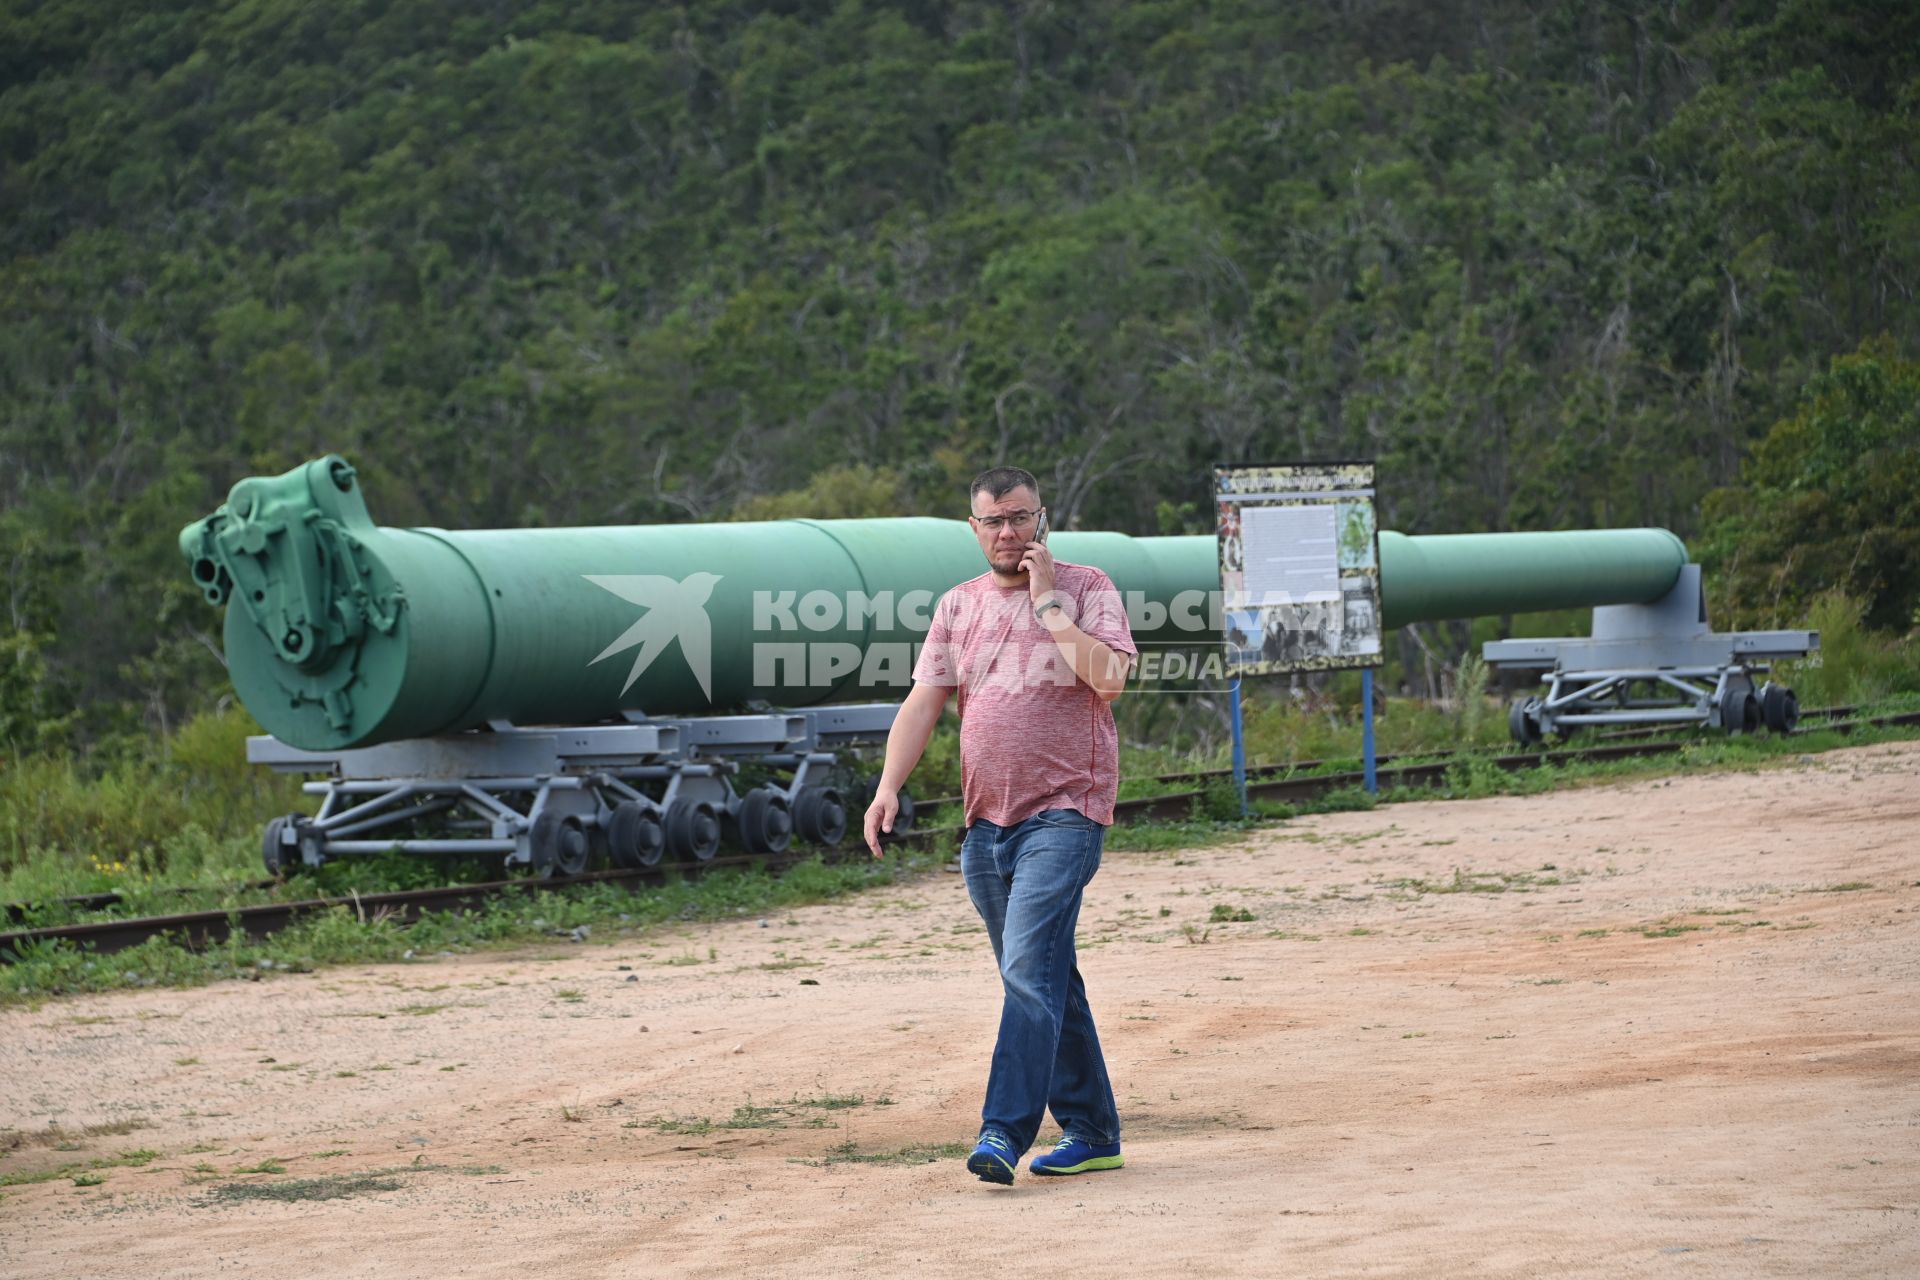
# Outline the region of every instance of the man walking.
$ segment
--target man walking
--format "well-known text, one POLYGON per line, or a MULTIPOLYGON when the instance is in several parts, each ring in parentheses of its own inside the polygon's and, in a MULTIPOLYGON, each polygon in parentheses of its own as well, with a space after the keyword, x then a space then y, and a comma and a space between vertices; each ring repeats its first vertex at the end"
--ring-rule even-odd
POLYGON ((950 693, 958 688, 966 833, 960 859, 969 894, 987 929, 1002 976, 1004 999, 977 1144, 966 1167, 983 1180, 1010 1185, 1049 1108, 1064 1132, 1058 1147, 1029 1164, 1034 1174, 1073 1174, 1120 1167, 1119 1118, 1073 946, 1083 890, 1098 869, 1106 826, 1111 824, 1118 780, 1118 742, 1110 702, 1119 695, 1136 652, 1117 591, 1105 572, 1054 560, 1045 545, 1045 512, 1032 474, 1005 466, 985 471, 971 483, 971 520, 990 571, 949 591, 935 609, 914 682, 889 735, 883 775, 865 819, 865 837, 876 858, 898 811, 898 791, 919 761, 950 693))

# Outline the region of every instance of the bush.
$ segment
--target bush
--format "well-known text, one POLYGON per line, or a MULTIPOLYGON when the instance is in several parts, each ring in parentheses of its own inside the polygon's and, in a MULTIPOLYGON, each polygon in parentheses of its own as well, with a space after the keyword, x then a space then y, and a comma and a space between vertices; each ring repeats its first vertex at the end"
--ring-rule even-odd
POLYGON ((8 898, 95 891, 165 874, 174 883, 231 879, 239 866, 257 867, 258 835, 270 817, 305 807, 298 781, 245 763, 244 738, 259 730, 243 710, 228 708, 189 720, 170 738, 124 753, 81 755, 65 751, 22 756, 0 764, 0 895, 8 898))
POLYGON ((1809 610, 1808 627, 1820 633, 1821 648, 1803 661, 1777 664, 1772 678, 1793 688, 1802 707, 1871 703, 1901 693, 1920 691, 1920 629, 1903 637, 1877 633, 1865 627, 1865 602, 1836 588, 1817 596, 1809 610))

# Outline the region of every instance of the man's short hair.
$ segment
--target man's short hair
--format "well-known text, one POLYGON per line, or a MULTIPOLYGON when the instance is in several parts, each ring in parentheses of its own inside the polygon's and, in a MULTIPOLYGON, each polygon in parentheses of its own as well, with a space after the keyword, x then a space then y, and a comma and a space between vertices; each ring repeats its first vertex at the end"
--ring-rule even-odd
POLYGON ((969 494, 970 503, 982 490, 988 493, 991 500, 998 501, 1016 488, 1024 486, 1029 488, 1039 501, 1040 490, 1036 479, 1029 471, 1015 467, 995 467, 982 472, 972 482, 969 494))

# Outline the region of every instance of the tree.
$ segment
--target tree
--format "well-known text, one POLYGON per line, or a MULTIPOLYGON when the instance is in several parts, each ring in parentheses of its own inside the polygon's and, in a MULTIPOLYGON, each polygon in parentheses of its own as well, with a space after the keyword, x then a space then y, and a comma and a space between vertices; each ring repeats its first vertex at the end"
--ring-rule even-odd
POLYGON ((1898 630, 1920 626, 1920 361, 1902 358, 1884 337, 1837 358, 1803 390, 1797 412, 1773 426, 1741 469, 1741 485, 1716 491, 1705 504, 1709 530, 1702 546, 1718 593, 1739 621, 1792 626, 1818 594, 1836 588, 1864 602, 1867 625, 1898 630))

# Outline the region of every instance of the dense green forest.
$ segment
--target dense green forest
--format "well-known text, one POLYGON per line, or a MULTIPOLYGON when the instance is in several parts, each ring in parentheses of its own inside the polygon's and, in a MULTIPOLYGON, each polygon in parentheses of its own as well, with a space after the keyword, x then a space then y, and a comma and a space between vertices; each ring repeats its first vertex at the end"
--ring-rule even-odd
POLYGON ((173 724, 226 694, 213 615, 186 581, 174 537, 239 479, 337 449, 358 464, 383 522, 463 526, 703 520, 762 514, 960 513, 966 476, 996 460, 1036 470, 1059 525, 1155 532, 1207 530, 1206 472, 1214 463, 1361 456, 1380 460, 1385 526, 1420 533, 1658 523, 1708 554, 1723 621, 1794 622, 1821 589, 1845 587, 1873 627, 1908 630, 1920 598, 1920 8, 1903 0, 1533 3, 1510 0, 1332 0, 1295 4, 709 0, 691 4, 52 0, 0 9, 0 539, 10 609, 0 655, 0 738, 52 745, 173 724))

